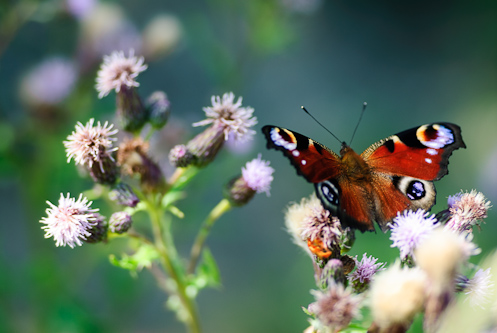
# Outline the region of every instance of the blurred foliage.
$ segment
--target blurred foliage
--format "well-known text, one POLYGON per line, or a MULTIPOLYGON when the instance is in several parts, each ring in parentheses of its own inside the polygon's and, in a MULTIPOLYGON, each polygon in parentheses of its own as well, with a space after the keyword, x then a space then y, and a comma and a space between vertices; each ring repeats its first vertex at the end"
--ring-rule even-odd
MULTIPOLYGON (((236 95, 244 96, 244 105, 253 106, 261 124, 274 123, 309 134, 322 143, 334 142, 298 109, 303 104, 342 139, 350 137, 364 99, 370 104, 354 144, 359 151, 378 139, 419 124, 443 120, 460 124, 468 147, 451 157, 450 174, 437 184, 439 208, 444 206, 446 197, 462 189, 477 188, 497 203, 497 146, 497 5, 494 1, 435 3, 367 2, 321 1, 314 10, 303 11, 289 5, 312 0, 282 0, 130 1, 100 2, 122 17, 124 37, 139 33, 160 12, 175 16, 181 24, 182 37, 165 55, 147 59, 150 68, 141 76, 140 90, 146 94, 158 88, 166 91, 173 105, 172 115, 187 125, 202 118, 201 107, 209 104, 210 95, 233 90, 236 95)), ((91 180, 80 178, 75 167, 66 163, 62 142, 78 121, 86 122, 91 116, 101 120, 111 119, 115 107, 112 98, 98 100, 93 81, 102 56, 83 39, 84 20, 69 13, 64 1, 0 1, 0 210, 5 213, 0 222, 0 331, 47 332, 182 331, 182 327, 163 307, 166 300, 156 290, 152 277, 140 272, 137 279, 108 264, 107 254, 124 252, 117 240, 110 249, 102 245, 86 246, 76 249, 56 248, 51 240, 44 240, 38 221, 44 214, 46 200, 54 201, 63 192, 79 193, 90 186, 91 180), (20 93, 21 82, 38 63, 55 54, 74 60, 79 75, 71 94, 57 105, 32 105, 20 93)), ((223 288, 199 295, 200 310, 205 332, 302 331, 306 326, 305 315, 300 308, 312 300, 308 292, 313 286, 312 268, 282 229, 282 208, 308 194, 313 190, 278 153, 265 152, 262 137, 251 155, 261 151, 277 170, 270 199, 260 196, 250 205, 227 215, 216 227, 209 241, 209 249, 214 253, 221 272, 223 288)), ((221 198, 226 176, 247 158, 235 154, 209 166, 204 177, 188 185, 195 191, 189 199, 199 206, 187 215, 191 218, 175 226, 180 249, 189 249, 195 230, 210 206, 221 198), (219 192, 203 191, 218 186, 219 192)), ((377 233, 359 234, 352 254, 367 252, 387 262, 398 255, 389 245, 388 235, 377 233)), ((487 254, 495 245, 495 212, 490 214, 482 234, 476 233, 475 240, 487 254)), ((136 45, 117 35, 110 39, 125 49, 136 45)), ((159 150, 171 145, 165 142, 155 148, 159 150)), ((210 269, 208 256, 205 269, 210 269)))

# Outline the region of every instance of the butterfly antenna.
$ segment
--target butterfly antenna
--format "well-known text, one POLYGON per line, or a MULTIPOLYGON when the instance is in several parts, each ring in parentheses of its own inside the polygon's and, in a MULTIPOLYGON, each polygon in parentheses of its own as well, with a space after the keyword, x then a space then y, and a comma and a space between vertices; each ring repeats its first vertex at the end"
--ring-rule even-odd
POLYGON ((367 106, 367 102, 365 102, 364 101, 362 110, 360 116, 360 117, 355 128, 350 141, 350 145, 351 145, 356 132, 361 121, 364 113, 367 106))
POLYGON ((311 114, 308 112, 304 106, 301 106, 301 109, 304 111, 317 123, 329 133, 342 144, 344 143, 334 134, 322 124, 311 114))

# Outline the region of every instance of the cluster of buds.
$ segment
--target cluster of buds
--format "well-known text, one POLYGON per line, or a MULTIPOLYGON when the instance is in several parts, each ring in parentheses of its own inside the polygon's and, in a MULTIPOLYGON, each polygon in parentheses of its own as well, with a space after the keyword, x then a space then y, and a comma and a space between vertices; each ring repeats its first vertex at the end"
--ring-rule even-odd
POLYGON ((313 195, 300 203, 290 205, 285 216, 286 225, 295 243, 302 247, 311 257, 314 264, 316 283, 319 289, 313 292, 317 300, 304 311, 312 317, 309 332, 336 332, 346 327, 357 315, 363 299, 368 298, 367 304, 371 307, 373 321, 368 332, 406 332, 416 314, 423 313, 425 330, 429 332, 437 331, 442 316, 453 303, 457 292, 466 294, 472 305, 482 306, 488 299, 488 292, 493 286, 489 269, 477 271, 472 279, 463 274, 464 269, 470 267, 468 258, 481 252, 472 241, 472 226, 479 226, 491 204, 480 192, 461 193, 449 198, 448 209, 434 216, 422 210, 399 213, 390 226, 392 246, 399 248, 401 260, 387 268, 385 263, 378 263, 378 259, 364 253, 361 260, 343 254, 352 246, 350 231, 343 228, 338 220, 323 209, 318 199, 313 195))

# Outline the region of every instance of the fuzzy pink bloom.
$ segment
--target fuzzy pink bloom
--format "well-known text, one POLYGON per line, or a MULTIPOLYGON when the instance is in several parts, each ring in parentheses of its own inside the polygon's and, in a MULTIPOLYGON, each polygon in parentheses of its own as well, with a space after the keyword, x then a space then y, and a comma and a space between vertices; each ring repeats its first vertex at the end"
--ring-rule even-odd
POLYGON ((225 93, 222 97, 218 96, 211 96, 212 106, 203 108, 204 112, 206 113, 207 119, 193 124, 193 126, 203 126, 211 124, 219 125, 224 127, 224 137, 225 141, 229 139, 229 134, 233 133, 235 140, 243 142, 249 140, 255 135, 255 131, 249 128, 257 124, 257 118, 252 116, 254 109, 250 107, 242 107, 242 97, 239 97, 235 104, 234 102, 235 96, 232 92, 229 93, 225 93))
POLYGON ((473 225, 479 226, 483 220, 487 217, 487 212, 491 206, 490 201, 486 200, 485 196, 480 192, 473 190, 468 193, 461 192, 453 196, 449 196, 448 201, 449 210, 450 214, 450 218, 447 223, 446 227, 459 232, 466 231, 470 231, 473 225))
POLYGON ((125 56, 123 51, 113 51, 110 56, 104 56, 104 61, 100 69, 97 74, 96 85, 96 89, 99 93, 99 98, 106 96, 113 90, 119 92, 122 86, 133 87, 138 87, 139 83, 135 79, 139 74, 147 69, 147 65, 144 64, 144 57, 138 57, 134 56, 134 50, 130 50, 128 57, 125 56))
POLYGON ((114 160, 110 154, 119 148, 113 146, 113 141, 118 140, 110 136, 117 134, 118 130, 113 128, 113 124, 109 125, 106 121, 103 126, 98 121, 97 126, 93 126, 95 121, 92 117, 85 126, 80 122, 77 123, 76 130, 72 132, 63 143, 65 147, 69 163, 71 159, 75 160, 76 164, 85 165, 91 168, 94 162, 99 163, 101 171, 105 172, 103 165, 104 160, 109 157, 113 162, 114 160))
POLYGON ((269 166, 270 162, 262 160, 259 153, 258 158, 246 163, 245 167, 242 168, 242 176, 247 186, 258 193, 264 192, 269 196, 270 187, 273 177, 274 169, 269 166))
POLYGON ((45 238, 53 237, 57 246, 64 246, 68 245, 73 249, 75 245, 82 246, 82 241, 91 235, 90 231, 95 224, 96 219, 95 214, 99 209, 91 209, 91 202, 80 194, 79 199, 70 198, 69 192, 65 198, 62 193, 57 206, 48 201, 47 202, 50 207, 46 211, 48 216, 41 219, 40 223, 47 224, 41 228, 46 231, 45 238))

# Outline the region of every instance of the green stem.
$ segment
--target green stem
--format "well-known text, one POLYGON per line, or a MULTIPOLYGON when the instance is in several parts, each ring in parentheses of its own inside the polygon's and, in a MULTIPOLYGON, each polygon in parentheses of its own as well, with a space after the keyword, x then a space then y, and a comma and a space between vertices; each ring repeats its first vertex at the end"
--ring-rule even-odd
POLYGON ((194 301, 186 294, 186 283, 184 278, 178 270, 171 257, 171 254, 164 242, 162 226, 163 218, 163 212, 160 208, 160 203, 156 203, 152 200, 147 200, 148 211, 151 219, 155 245, 161 257, 163 267, 168 274, 170 278, 174 280, 176 285, 176 292, 189 316, 185 321, 191 333, 199 333, 201 330, 198 316, 194 301))
POLYGON ((212 210, 207 217, 198 233, 191 250, 190 260, 187 272, 189 274, 193 274, 197 265, 198 261, 206 240, 213 225, 221 216, 232 208, 230 202, 226 199, 222 199, 212 210))

